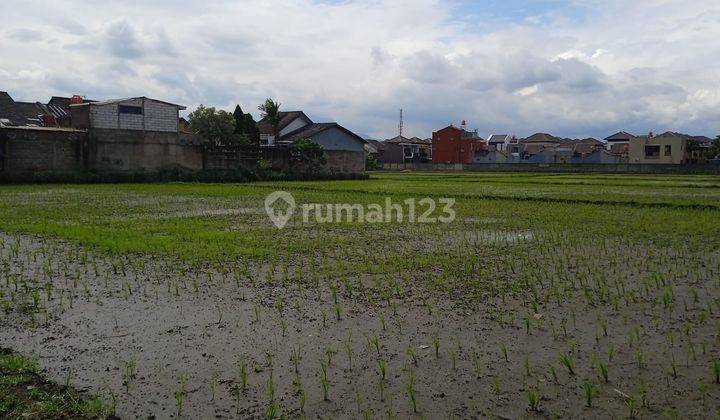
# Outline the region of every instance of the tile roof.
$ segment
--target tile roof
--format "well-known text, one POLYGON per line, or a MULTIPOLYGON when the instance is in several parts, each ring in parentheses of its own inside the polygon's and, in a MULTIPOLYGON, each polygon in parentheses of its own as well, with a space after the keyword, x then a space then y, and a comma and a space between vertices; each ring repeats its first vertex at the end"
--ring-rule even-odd
POLYGON ((605 138, 604 140, 609 141, 628 141, 633 138, 635 137, 635 136, 629 133, 622 131, 605 138))
POLYGON ((334 127, 338 128, 353 136, 363 143, 366 143, 366 140, 347 129, 336 123, 333 122, 329 123, 314 123, 294 131, 280 138, 280 143, 293 143, 300 140, 311 137, 319 133, 334 127))
POLYGON ((429 145, 433 142, 429 139, 421 139, 417 137, 408 138, 401 136, 397 136, 393 138, 385 140, 386 143, 394 143, 398 144, 402 143, 415 144, 429 145))
POLYGON ((554 143, 559 144, 563 142, 560 138, 551 135, 546 133, 536 133, 522 140, 521 142, 526 144, 539 143, 554 143))
POLYGON ((501 143, 509 142, 511 139, 509 135, 505 134, 492 134, 488 139, 488 143, 501 143))
MULTIPOLYGON (((280 120, 278 126, 278 131, 281 131, 296 119, 303 117, 312 124, 312 120, 302 111, 288 111, 284 112, 279 112, 280 120)), ((256 124, 261 134, 273 134, 273 127, 267 118, 263 118, 256 124)))

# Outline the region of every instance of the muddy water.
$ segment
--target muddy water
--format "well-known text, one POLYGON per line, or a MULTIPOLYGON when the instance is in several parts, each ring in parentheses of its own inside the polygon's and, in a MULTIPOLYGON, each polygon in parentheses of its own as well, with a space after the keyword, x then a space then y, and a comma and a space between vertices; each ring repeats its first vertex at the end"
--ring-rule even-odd
MULTIPOLYGON (((272 382, 277 406, 290 417, 301 416, 299 389, 306 395, 303 412, 307 417, 338 418, 386 417, 389 411, 399 418, 447 418, 449 412, 460 418, 502 417, 521 418, 537 415, 527 410, 527 388, 541 389, 543 416, 560 415, 572 418, 616 417, 626 414, 625 400, 617 391, 633 394, 641 383, 651 389, 651 400, 642 412, 653 418, 669 408, 689 417, 704 417, 718 401, 718 389, 713 385, 705 388, 704 403, 697 396, 698 385, 708 378, 707 359, 698 343, 696 359, 685 358, 681 342, 676 350, 682 373, 673 381, 667 381, 667 326, 681 327, 687 315, 664 313, 666 321, 658 322, 664 311, 641 305, 621 307, 619 312, 610 306, 588 307, 581 303, 545 304, 535 313, 518 301, 490 297, 471 308, 431 297, 427 306, 412 288, 403 298, 390 300, 397 308, 339 294, 340 320, 336 316, 333 296, 325 284, 316 290, 292 280, 286 286, 239 283, 214 271, 180 270, 179 263, 159 262, 145 255, 122 260, 95 254, 82 263, 74 247, 47 243, 36 238, 20 237, 19 256, 12 256, 9 243, 17 239, 6 235, 0 257, 10 265, 11 274, 41 279, 47 263, 55 272, 46 280, 77 294, 72 306, 52 298, 49 322, 34 326, 20 313, 3 314, 0 323, 0 345, 37 356, 51 378, 63 383, 70 371, 72 385, 116 401, 117 414, 123 418, 153 417, 166 419, 177 415, 180 377, 186 377, 183 418, 263 418, 270 403, 267 384, 272 382), (611 383, 603 386, 591 409, 586 409, 580 385, 585 378, 598 382, 593 359, 606 354, 612 342, 616 355, 610 367, 611 383), (641 325, 645 367, 634 367, 635 349, 627 342, 635 327, 641 325), (571 375, 558 364, 559 353, 571 353, 577 374, 571 375), (231 390, 241 382, 239 360, 247 361, 248 382, 245 390, 235 394, 231 390), (321 384, 321 361, 328 361, 328 400, 324 401, 321 384), (413 414, 408 392, 410 370, 413 376, 419 414, 413 414), (116 272, 119 261, 129 264, 132 259, 140 271, 116 272), (599 332, 599 319, 607 320, 608 337, 599 332), (528 315, 535 320, 528 335, 523 320, 528 315), (386 364, 385 381, 381 381, 379 359, 386 364), (135 376, 127 380, 127 365, 134 364, 135 376), (549 366, 556 368, 557 384, 548 371, 549 366), (296 374, 292 353, 300 355, 296 374), (560 333, 562 323, 569 332, 567 337, 560 333), (507 346, 507 362, 500 346, 507 346)), ((716 314, 706 324, 698 325, 693 337, 715 353, 714 329, 716 314)), ((501 233, 500 240, 511 241, 516 237, 501 233)), ((477 239, 496 240, 495 233, 477 239)))

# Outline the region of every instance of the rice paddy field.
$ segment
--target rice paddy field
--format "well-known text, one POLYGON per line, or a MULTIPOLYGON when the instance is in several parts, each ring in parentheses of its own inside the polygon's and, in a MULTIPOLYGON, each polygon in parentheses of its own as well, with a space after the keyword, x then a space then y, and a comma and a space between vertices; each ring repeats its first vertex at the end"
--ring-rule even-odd
POLYGON ((718 176, 670 175, 423 173, 375 173, 367 180, 239 184, 0 185, 0 346, 5 356, 0 361, 0 418, 57 417, 63 412, 47 411, 48 397, 34 402, 17 376, 41 374, 62 388, 77 390, 88 399, 65 417, 176 418, 466 419, 471 418, 716 418, 720 413, 720 184, 718 176), (292 218, 284 229, 275 228, 265 212, 265 196, 279 189, 291 193, 297 203, 383 204, 388 197, 399 202, 411 198, 455 198, 456 219, 450 223, 321 223, 292 218), (12 365, 22 370, 10 375, 12 365))

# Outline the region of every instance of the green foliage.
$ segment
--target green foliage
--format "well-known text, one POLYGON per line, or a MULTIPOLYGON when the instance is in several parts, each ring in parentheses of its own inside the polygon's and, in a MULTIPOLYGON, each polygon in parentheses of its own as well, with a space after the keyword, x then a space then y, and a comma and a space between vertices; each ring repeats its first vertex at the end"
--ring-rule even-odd
POLYGON ((49 418, 97 419, 113 417, 113 409, 104 406, 100 398, 88 397, 81 394, 71 387, 58 385, 47 381, 42 378, 37 360, 20 355, 4 349, 0 349, 0 418, 36 418, 40 419, 49 418))
POLYGON ((262 113, 262 118, 267 120, 272 126, 275 137, 277 137, 279 134, 278 126, 280 121, 280 110, 281 104, 277 102, 270 98, 269 98, 262 104, 258 108, 262 113))
POLYGON ((309 139, 301 139, 293 144, 290 148, 290 164, 291 170, 308 174, 315 174, 322 173, 327 162, 324 155, 322 146, 309 139))
POLYGON ((217 110, 213 107, 207 107, 200 105, 197 109, 189 114, 188 118, 191 130, 200 135, 214 145, 219 146, 225 146, 249 143, 246 135, 236 133, 236 123, 232 113, 222 110, 217 110))

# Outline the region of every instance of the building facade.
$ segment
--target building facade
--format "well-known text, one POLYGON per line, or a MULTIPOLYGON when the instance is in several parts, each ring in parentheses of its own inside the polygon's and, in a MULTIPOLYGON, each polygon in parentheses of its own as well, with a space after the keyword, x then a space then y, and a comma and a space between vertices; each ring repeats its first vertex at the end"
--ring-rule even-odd
POLYGON ((484 142, 475 131, 469 131, 451 125, 432 133, 432 162, 437 163, 450 164, 454 163, 459 164, 469 164, 474 162, 476 153, 484 149, 484 142))
POLYGON ((629 163, 656 164, 682 164, 688 162, 688 139, 683 136, 668 132, 657 136, 637 136, 629 142, 628 157, 629 163))

